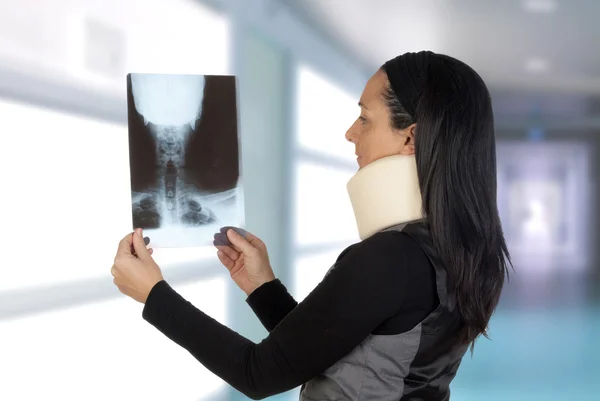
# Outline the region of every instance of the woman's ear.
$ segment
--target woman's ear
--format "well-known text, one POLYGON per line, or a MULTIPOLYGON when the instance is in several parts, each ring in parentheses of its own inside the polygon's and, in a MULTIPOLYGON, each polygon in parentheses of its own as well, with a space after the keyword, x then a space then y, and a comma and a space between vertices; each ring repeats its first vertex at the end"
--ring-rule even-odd
POLYGON ((404 145, 401 152, 402 155, 415 155, 415 130, 416 124, 412 124, 412 125, 401 131, 401 134, 404 138, 404 145))

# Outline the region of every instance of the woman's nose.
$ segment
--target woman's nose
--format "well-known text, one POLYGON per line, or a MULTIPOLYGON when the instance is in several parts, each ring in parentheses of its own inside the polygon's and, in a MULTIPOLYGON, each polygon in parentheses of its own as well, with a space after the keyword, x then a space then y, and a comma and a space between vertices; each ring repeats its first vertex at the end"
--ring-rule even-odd
POLYGON ((352 128, 348 129, 345 135, 346 140, 353 143, 355 141, 353 140, 354 136, 352 134, 352 128))

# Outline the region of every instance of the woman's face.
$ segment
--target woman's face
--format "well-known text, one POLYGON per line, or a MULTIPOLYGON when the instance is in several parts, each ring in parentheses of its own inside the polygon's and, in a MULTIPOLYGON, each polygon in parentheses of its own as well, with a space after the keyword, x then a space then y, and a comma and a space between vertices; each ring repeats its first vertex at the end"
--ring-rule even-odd
POLYGON ((390 113, 383 99, 383 92, 388 82, 387 76, 384 71, 380 70, 369 79, 359 100, 360 115, 346 133, 346 139, 354 144, 359 169, 376 160, 389 156, 401 154, 408 155, 414 154, 414 124, 403 130, 396 130, 391 127, 390 113))

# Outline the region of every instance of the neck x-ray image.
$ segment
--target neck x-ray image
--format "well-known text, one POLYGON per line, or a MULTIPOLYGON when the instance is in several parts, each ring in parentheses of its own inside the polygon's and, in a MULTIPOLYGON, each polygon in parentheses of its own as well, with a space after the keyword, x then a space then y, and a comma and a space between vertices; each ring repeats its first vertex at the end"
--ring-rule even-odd
POLYGON ((235 76, 223 76, 160 74, 133 74, 128 74, 128 117, 133 226, 143 228, 153 247, 183 247, 208 245, 212 243, 213 235, 221 227, 227 225, 239 226, 243 224, 243 205, 240 178, 236 83, 235 76))

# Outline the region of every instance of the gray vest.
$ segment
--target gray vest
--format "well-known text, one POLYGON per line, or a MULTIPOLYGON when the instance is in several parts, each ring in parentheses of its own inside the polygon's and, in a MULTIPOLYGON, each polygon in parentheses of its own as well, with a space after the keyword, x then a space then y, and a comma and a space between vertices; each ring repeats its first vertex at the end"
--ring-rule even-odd
POLYGON ((408 332, 394 335, 369 335, 361 344, 339 361, 301 387, 300 401, 404 401, 410 400, 445 401, 450 398, 449 383, 455 375, 468 346, 457 342, 456 333, 460 326, 460 321, 454 297, 449 292, 446 279, 447 274, 432 245, 427 224, 421 221, 392 227, 388 230, 403 231, 416 240, 430 260, 436 272, 437 291, 440 303, 438 307, 420 323, 408 332))

